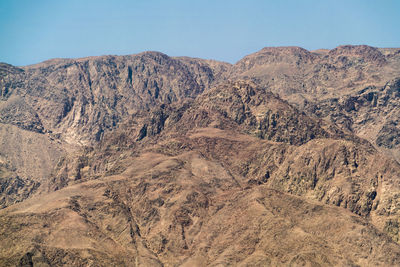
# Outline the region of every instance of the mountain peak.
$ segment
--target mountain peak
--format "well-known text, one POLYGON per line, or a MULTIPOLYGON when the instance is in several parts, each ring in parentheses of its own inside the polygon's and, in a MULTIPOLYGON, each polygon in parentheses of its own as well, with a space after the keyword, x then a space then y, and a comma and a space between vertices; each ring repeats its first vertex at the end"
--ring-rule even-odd
POLYGON ((309 53, 309 51, 301 47, 297 46, 279 46, 275 47, 266 47, 262 48, 259 52, 267 52, 284 53, 303 54, 305 54, 309 53))
POLYGON ((288 46, 286 47, 265 47, 259 51, 250 55, 245 57, 244 60, 255 60, 261 64, 272 63, 279 63, 281 62, 298 64, 305 63, 313 61, 315 57, 312 53, 305 49, 300 47, 292 46, 288 46))
POLYGON ((378 64, 384 64, 386 61, 385 57, 377 48, 366 45, 343 45, 335 48, 329 51, 328 55, 331 57, 345 56, 354 57, 360 58, 366 62, 372 62, 378 64))

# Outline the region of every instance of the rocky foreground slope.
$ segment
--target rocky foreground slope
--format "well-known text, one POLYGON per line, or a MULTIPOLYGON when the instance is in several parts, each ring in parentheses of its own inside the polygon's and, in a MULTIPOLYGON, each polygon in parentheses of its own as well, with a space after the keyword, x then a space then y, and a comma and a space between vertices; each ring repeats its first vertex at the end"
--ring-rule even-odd
POLYGON ((298 47, 266 48, 233 64, 189 58, 172 58, 154 51, 123 57, 112 56, 75 59, 56 59, 26 67, 0 66, 0 266, 208 266, 275 266, 279 265, 340 266, 400 266, 399 224, 400 192, 399 135, 400 49, 380 49, 367 46, 342 46, 332 50, 308 51, 298 47))

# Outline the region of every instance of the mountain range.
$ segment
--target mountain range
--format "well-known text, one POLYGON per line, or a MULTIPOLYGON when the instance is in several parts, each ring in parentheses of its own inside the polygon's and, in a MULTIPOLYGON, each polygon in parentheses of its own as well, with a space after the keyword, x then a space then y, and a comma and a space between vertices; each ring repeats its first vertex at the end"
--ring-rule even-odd
POLYGON ((400 266, 400 48, 373 48, 366 45, 345 45, 329 50, 309 51, 299 47, 267 47, 245 57, 234 64, 188 57, 170 57, 157 51, 125 56, 105 56, 74 59, 52 59, 38 64, 19 67, 0 62, 0 266, 400 266))

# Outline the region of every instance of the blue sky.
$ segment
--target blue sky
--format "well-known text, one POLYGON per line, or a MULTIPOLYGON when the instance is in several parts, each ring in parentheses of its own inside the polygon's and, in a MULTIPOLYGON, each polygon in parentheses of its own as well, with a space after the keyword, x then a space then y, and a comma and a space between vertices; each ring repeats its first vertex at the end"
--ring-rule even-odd
POLYGON ((274 1, 248 0, 204 0, 200 1, 178 0, 131 0, 0 0, 0 62, 5 62, 15 65, 26 65, 57 57, 80 57, 110 54, 117 55, 132 54, 150 50, 163 52, 171 56, 186 56, 215 59, 234 63, 245 55, 256 51, 266 46, 279 46, 296 45, 311 50, 321 48, 333 48, 341 44, 365 44, 381 47, 400 47, 400 1, 396 0, 278 0, 274 1))

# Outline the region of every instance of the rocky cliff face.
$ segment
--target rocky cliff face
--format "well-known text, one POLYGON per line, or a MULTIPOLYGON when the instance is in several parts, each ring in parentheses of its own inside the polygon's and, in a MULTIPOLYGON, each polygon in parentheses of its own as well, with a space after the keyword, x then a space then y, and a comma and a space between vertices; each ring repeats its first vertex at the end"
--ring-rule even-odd
POLYGON ((2 71, 1 94, 3 98, 3 109, 1 121, 17 125, 33 130, 50 132, 61 135, 61 140, 73 144, 89 144, 93 141, 99 141, 103 132, 116 126, 116 124, 136 111, 150 108, 161 103, 170 103, 186 98, 193 98, 211 86, 229 64, 200 60, 174 59, 157 52, 146 52, 138 55, 119 57, 110 56, 72 60, 65 59, 53 60, 19 69, 9 66, 3 66, 2 71))
POLYGON ((308 100, 315 99, 319 100, 334 95, 346 95, 351 92, 356 92, 364 88, 368 85, 383 85, 389 80, 399 75, 399 49, 380 49, 367 46, 341 46, 332 50, 311 52, 298 47, 288 47, 266 48, 245 57, 234 65, 229 72, 229 77, 247 77, 257 79, 261 84, 269 86, 273 92, 277 92, 282 96, 290 98, 290 95, 295 100, 294 96, 299 95, 308 100))
POLYGON ((396 140, 397 106, 397 85, 400 74, 400 50, 395 48, 391 49, 381 49, 364 45, 358 46, 345 45, 329 50, 308 51, 302 48, 294 47, 265 48, 242 59, 231 68, 227 76, 233 79, 244 77, 251 78, 308 114, 333 122, 342 128, 352 132, 378 146, 382 152, 395 157, 398 161, 400 155, 396 140))
POLYGON ((400 49, 377 49, 369 46, 342 46, 332 50, 308 51, 299 47, 267 48, 246 57, 234 65, 214 61, 189 58, 174 58, 155 52, 120 57, 112 56, 78 59, 57 59, 30 66, 18 68, 5 64, 0 65, 0 206, 0 264, 5 265, 35 265, 50 266, 73 265, 102 266, 116 265, 169 266, 241 265, 245 266, 286 265, 340 265, 345 266, 400 265, 399 226, 400 211, 398 113, 400 49))
POLYGON ((399 161, 399 116, 399 92, 400 88, 399 77, 389 81, 382 87, 368 86, 356 93, 336 98, 331 98, 314 103, 306 103, 306 109, 310 112, 321 118, 332 121, 341 126, 368 140, 377 146, 382 151, 392 156, 399 161))

